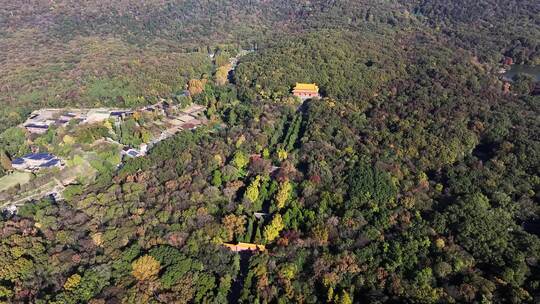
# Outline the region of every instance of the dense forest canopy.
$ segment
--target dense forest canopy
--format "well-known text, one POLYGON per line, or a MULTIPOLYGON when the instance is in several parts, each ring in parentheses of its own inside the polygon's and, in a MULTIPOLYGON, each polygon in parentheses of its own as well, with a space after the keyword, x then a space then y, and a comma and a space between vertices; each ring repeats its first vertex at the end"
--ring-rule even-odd
POLYGON ((414 1, 413 11, 417 14, 428 18, 430 23, 440 28, 456 41, 457 45, 467 48, 472 48, 475 55, 481 58, 496 61, 501 49, 506 56, 510 56, 518 63, 540 63, 540 45, 539 41, 540 33, 538 27, 540 20, 540 6, 533 1, 468 1, 464 0, 452 1, 437 0, 433 1, 414 1))
MULTIPOLYGON (((23 130, 16 127, 32 110, 47 107, 135 107, 166 99, 173 103, 191 102, 205 106, 208 125, 180 133, 155 145, 145 157, 129 159, 119 167, 103 162, 99 178, 88 183, 78 182, 67 187, 60 201, 47 197, 21 205, 15 214, 3 213, 0 229, 0 303, 482 303, 538 303, 540 299, 540 101, 530 77, 520 74, 508 89, 496 72, 505 55, 518 63, 539 64, 540 52, 539 4, 535 1, 342 0, 292 1, 235 0, 231 1, 23 1, 5 1, 0 10, 0 158, 7 161, 31 151, 23 130), (290 94, 296 82, 318 83, 322 97, 303 101, 290 94), (242 242, 263 245, 264 250, 240 254, 223 245, 242 242), (249 51, 229 75, 229 59, 243 49, 249 51)), ((40 148, 57 142, 61 153, 72 142, 89 145, 110 133, 111 125, 96 125, 59 138, 60 130, 53 130, 34 140, 40 148)), ((118 126, 121 141, 141 143, 143 135, 140 117, 118 126)))

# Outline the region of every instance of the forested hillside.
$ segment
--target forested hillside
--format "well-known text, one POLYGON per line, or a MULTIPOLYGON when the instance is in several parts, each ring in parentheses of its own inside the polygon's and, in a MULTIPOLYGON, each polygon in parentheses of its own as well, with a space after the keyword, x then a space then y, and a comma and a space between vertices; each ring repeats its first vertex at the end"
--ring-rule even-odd
POLYGON ((23 205, 14 216, 4 212, 0 227, 0 302, 11 303, 539 303, 540 299, 540 242, 538 226, 540 219, 540 98, 531 93, 533 85, 529 78, 517 79, 507 93, 495 71, 499 60, 509 55, 519 62, 538 63, 539 27, 536 1, 257 1, 84 1, 35 1, 22 5, 10 0, 0 10, 0 43, 2 50, 0 85, 1 123, 0 148, 15 155, 23 144, 12 127, 23 120, 28 110, 48 106, 83 105, 136 106, 191 90, 190 101, 207 107, 208 126, 183 132, 156 145, 147 156, 128 160, 121 168, 90 185, 69 185, 62 200, 46 198, 23 205), (296 82, 318 83, 323 97, 302 102, 289 93, 296 82), (221 65, 242 48, 254 51, 243 57, 227 82, 219 76, 221 65), (265 251, 238 254, 223 244, 242 242, 264 245, 265 251))
POLYGON ((540 5, 533 1, 515 1, 499 0, 487 1, 483 0, 477 1, 460 0, 456 1, 434 0, 404 0, 403 3, 409 2, 413 13, 421 18, 426 18, 427 22, 443 32, 457 45, 472 50, 475 55, 483 60, 499 61, 501 51, 518 63, 540 63, 540 33, 538 25, 540 21, 540 5))
POLYGON ((37 0, 25 2, 7 0, 0 8, 0 44, 2 51, 0 58, 0 102, 5 106, 0 109, 0 131, 21 123, 32 110, 44 107, 79 106, 111 106, 128 107, 152 103, 159 97, 167 97, 183 91, 188 80, 213 73, 209 54, 233 54, 240 48, 250 49, 265 45, 278 37, 323 29, 342 30, 348 28, 365 31, 377 30, 376 24, 392 24, 412 22, 402 6, 396 3, 381 3, 359 4, 354 1, 335 2, 331 1, 168 1, 86 1, 82 2, 37 0))

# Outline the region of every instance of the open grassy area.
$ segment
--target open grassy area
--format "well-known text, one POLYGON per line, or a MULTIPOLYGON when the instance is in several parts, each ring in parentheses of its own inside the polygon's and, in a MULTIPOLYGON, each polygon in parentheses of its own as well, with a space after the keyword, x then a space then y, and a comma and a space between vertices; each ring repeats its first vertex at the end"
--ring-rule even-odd
POLYGON ((17 185, 18 184, 22 185, 27 183, 31 180, 32 174, 27 172, 14 172, 14 173, 0 178, 0 192, 4 191, 17 185))
POLYGON ((16 191, 11 190, 5 201, 10 203, 19 204, 32 199, 38 199, 52 192, 61 194, 64 189, 63 185, 67 185, 76 182, 88 183, 94 180, 97 172, 85 158, 79 157, 77 162, 69 165, 65 169, 41 173, 31 180, 31 173, 17 172, 13 174, 5 176, 0 179, 0 191, 8 190, 19 183, 22 186, 16 191))

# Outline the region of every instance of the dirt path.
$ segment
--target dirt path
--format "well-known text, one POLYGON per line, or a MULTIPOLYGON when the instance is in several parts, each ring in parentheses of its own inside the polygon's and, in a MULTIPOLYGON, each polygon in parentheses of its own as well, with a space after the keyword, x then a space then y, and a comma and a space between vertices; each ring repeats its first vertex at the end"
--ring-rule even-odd
POLYGON ((63 184, 61 188, 57 185, 51 189, 51 183, 55 184, 53 183, 55 182, 51 182, 46 184, 45 184, 36 189, 31 192, 32 194, 27 195, 14 201, 9 201, 5 203, 0 206, 0 210, 6 208, 11 205, 17 206, 17 207, 31 200, 38 199, 43 197, 51 193, 61 193, 64 189, 64 188, 63 184), (37 193, 34 191, 38 191, 37 193))

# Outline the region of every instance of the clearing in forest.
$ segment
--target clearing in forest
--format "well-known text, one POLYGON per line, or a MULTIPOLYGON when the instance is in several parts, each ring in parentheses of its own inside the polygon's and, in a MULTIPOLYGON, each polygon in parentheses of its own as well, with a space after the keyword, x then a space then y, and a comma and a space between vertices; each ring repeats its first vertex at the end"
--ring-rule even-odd
POLYGON ((0 192, 16 186, 17 184, 22 185, 23 185, 29 182, 32 176, 32 174, 27 172, 21 172, 17 171, 13 173, 0 178, 0 192))

